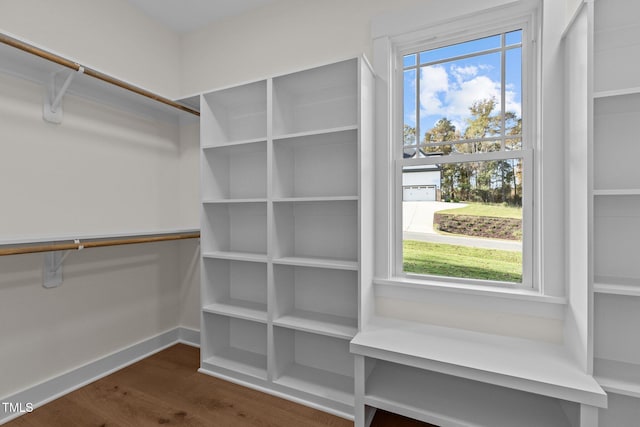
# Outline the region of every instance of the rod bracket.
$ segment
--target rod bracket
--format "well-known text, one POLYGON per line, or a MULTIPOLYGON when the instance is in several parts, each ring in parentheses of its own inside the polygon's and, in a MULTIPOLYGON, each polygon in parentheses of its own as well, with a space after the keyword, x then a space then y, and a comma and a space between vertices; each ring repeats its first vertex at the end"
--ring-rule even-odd
POLYGON ((63 283, 62 272, 62 264, 64 256, 64 251, 55 251, 53 252, 46 252, 44 255, 43 278, 43 287, 48 288, 54 288, 59 286, 63 283))
POLYGON ((58 74, 62 73, 62 71, 51 74, 50 80, 45 95, 43 106, 43 120, 50 123, 57 124, 62 124, 63 115, 62 100, 74 78, 78 74, 84 74, 84 67, 80 66, 77 71, 69 71, 61 87, 58 90, 56 82, 58 74))

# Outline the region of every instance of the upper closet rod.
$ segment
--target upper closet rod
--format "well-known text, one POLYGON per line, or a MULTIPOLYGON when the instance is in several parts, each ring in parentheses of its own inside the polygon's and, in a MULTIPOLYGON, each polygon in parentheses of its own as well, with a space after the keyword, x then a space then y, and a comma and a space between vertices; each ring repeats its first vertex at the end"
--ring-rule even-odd
POLYGON ((122 81, 100 72, 81 65, 65 58, 36 47, 4 34, 0 33, 0 42, 13 47, 77 71, 84 67, 84 74, 88 75, 127 90, 180 110, 190 113, 197 116, 201 116, 199 112, 195 110, 141 88, 122 81))
POLYGON ((156 242, 200 238, 200 232, 191 232, 187 233, 174 233, 156 236, 151 236, 137 237, 82 241, 76 240, 72 243, 56 243, 37 245, 32 245, 18 246, 6 248, 0 248, 0 256, 57 251, 74 250, 78 250, 86 248, 90 248, 121 245, 156 242))

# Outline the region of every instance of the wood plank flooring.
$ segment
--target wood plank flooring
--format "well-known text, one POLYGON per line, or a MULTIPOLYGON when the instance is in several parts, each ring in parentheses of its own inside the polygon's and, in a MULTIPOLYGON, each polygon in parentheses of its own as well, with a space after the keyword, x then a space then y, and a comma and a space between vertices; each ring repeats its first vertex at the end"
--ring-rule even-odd
MULTIPOLYGON (((77 426, 116 427, 172 425, 176 426, 231 427, 353 427, 352 422, 317 410, 199 373, 199 349, 184 345, 178 344, 64 396, 6 424, 7 427, 70 427, 77 426)), ((379 411, 371 427, 427 427, 430 425, 379 411)))

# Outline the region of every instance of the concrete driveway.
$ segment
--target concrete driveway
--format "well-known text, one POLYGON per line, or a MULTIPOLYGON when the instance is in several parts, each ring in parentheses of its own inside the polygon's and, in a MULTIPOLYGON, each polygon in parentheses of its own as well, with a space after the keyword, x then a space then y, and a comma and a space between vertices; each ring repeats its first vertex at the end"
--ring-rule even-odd
POLYGON ((430 201, 409 201, 403 203, 403 238, 406 240, 415 240, 485 248, 490 249, 497 249, 515 251, 521 251, 522 247, 521 242, 515 241, 471 237, 451 236, 440 234, 435 231, 433 227, 433 214, 439 210, 461 208, 467 206, 465 203, 453 203, 430 201))

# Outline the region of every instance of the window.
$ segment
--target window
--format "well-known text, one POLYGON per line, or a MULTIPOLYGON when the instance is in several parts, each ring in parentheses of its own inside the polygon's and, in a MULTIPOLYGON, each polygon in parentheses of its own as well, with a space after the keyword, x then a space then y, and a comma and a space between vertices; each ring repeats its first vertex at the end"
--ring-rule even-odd
POLYGON ((461 39, 453 37, 397 49, 396 100, 394 104, 396 121, 393 131, 393 145, 395 176, 392 199, 395 204, 395 275, 438 280, 532 288, 531 268, 533 184, 533 146, 531 134, 534 120, 528 92, 531 61, 526 22, 522 22, 461 39))

